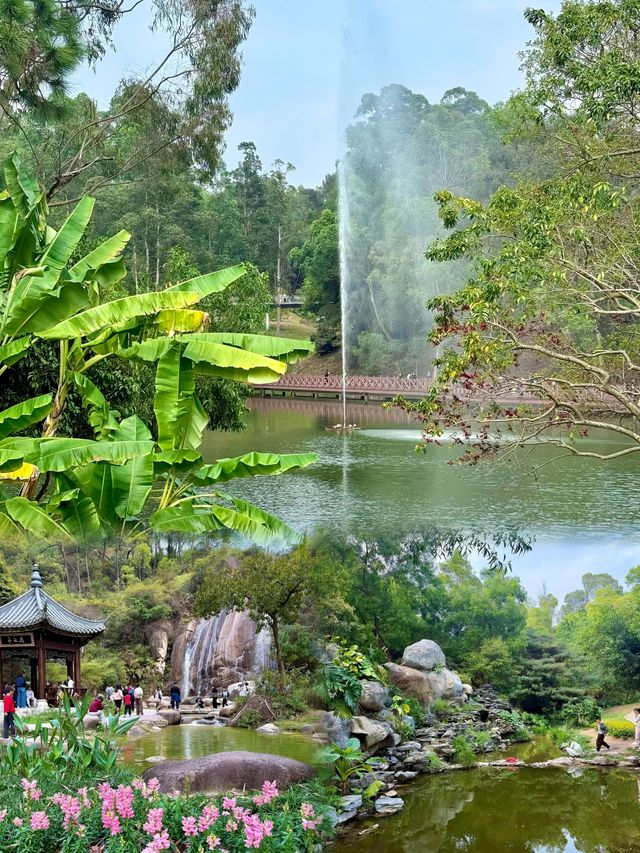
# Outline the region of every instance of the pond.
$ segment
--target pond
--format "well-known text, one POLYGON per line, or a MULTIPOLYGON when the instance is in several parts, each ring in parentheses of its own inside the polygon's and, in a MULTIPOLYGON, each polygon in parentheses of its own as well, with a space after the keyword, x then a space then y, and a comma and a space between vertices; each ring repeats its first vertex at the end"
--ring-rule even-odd
POLYGON ((334 847, 335 853, 456 853, 463 850, 478 853, 637 853, 640 849, 640 778, 622 771, 587 770, 576 768, 580 776, 571 776, 565 769, 497 771, 465 771, 426 778, 401 795, 405 800, 405 808, 396 815, 354 824, 334 847))
MULTIPOLYGON (((414 529, 430 525, 492 531, 508 527, 537 536, 534 561, 543 559, 563 565, 562 579, 552 568, 547 577, 536 577, 532 591, 537 593, 544 580, 552 581, 550 590, 559 596, 579 586, 583 571, 600 571, 606 558, 607 570, 621 577, 640 559, 637 534, 640 518, 640 459, 602 463, 565 456, 558 459, 559 449, 546 444, 511 456, 511 462, 473 466, 447 465, 461 454, 456 446, 428 447, 424 454, 414 453, 421 434, 414 421, 399 411, 383 411, 378 405, 350 404, 349 418, 362 428, 348 436, 325 430, 342 418, 338 402, 255 399, 250 400, 246 431, 237 434, 209 433, 202 449, 207 460, 241 454, 250 450, 284 452, 316 451, 320 461, 303 471, 281 477, 248 478, 231 484, 228 489, 275 513, 296 528, 308 531, 319 525, 345 531, 414 529)), ((614 445, 592 438, 584 443, 601 451, 614 445)), ((526 556, 513 569, 526 568, 532 560, 526 556)))
POLYGON ((274 754, 284 756, 312 764, 318 746, 311 738, 295 733, 285 733, 278 735, 258 734, 255 730, 220 726, 215 726, 192 723, 167 727, 125 742, 122 748, 121 762, 137 772, 152 766, 154 762, 146 761, 152 757, 160 757, 164 760, 173 760, 195 758, 214 753, 233 751, 248 751, 274 754))

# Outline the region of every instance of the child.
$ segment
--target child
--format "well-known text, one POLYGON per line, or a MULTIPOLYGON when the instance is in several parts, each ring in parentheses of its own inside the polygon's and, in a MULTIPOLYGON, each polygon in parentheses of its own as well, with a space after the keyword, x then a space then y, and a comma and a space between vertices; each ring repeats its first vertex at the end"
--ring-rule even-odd
POLYGON ((13 737, 16 733, 14 721, 15 707, 13 696, 10 690, 5 693, 3 702, 4 712, 4 737, 6 740, 9 736, 9 731, 13 737))

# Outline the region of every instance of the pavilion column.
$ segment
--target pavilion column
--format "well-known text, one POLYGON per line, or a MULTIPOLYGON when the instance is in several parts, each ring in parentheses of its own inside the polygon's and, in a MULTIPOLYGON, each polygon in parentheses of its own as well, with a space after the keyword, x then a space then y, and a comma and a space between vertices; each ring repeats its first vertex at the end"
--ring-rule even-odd
POLYGON ((3 669, 4 657, 2 649, 0 649, 0 695, 4 688, 4 673, 3 669))
POLYGON ((74 675, 73 675, 75 686, 78 690, 81 688, 81 678, 80 655, 80 649, 76 648, 74 655, 74 675))
POLYGON ((37 652, 37 698, 42 700, 46 698, 46 650, 44 647, 43 640, 40 635, 38 639, 37 652))

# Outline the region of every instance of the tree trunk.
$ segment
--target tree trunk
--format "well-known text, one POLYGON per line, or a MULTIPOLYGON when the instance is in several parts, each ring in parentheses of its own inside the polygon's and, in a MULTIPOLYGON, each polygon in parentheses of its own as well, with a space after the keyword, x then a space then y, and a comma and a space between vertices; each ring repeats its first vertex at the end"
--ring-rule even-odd
POLYGON ((278 617, 272 614, 270 617, 274 648, 278 670, 280 672, 284 672, 284 667, 281 654, 278 617))
POLYGON ((161 255, 160 246, 160 222, 158 206, 156 204, 156 212, 157 216, 156 223, 156 270, 155 287, 156 291, 159 290, 160 282, 160 253, 161 255))
POLYGON ((133 267, 134 283, 135 293, 137 296, 139 287, 138 270, 138 265, 136 244, 134 239, 133 244, 133 267))

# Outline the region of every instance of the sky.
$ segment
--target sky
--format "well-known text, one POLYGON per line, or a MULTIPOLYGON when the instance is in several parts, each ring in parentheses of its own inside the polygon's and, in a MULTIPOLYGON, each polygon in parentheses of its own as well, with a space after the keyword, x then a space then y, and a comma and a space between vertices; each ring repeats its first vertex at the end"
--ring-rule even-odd
MULTIPOLYGON (((522 11, 533 0, 252 0, 257 14, 243 50, 244 64, 240 86, 229 99, 235 117, 226 138, 225 160, 235 166, 239 142, 254 141, 266 168, 278 158, 297 167, 292 182, 315 187, 333 169, 340 150, 341 131, 355 111, 362 94, 398 82, 436 102, 449 87, 462 86, 475 91, 490 103, 505 99, 522 82, 518 56, 533 32, 524 20, 522 11)), ((115 32, 115 52, 109 52, 95 71, 84 67, 74 79, 73 91, 86 91, 104 108, 121 77, 144 73, 166 49, 166 35, 149 31, 150 4, 148 0, 124 19, 115 32)), ((556 12, 561 0, 537 0, 535 5, 556 12)))

